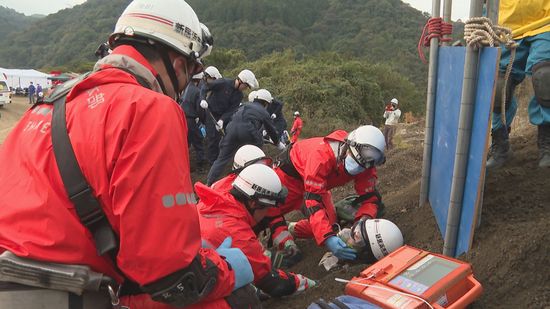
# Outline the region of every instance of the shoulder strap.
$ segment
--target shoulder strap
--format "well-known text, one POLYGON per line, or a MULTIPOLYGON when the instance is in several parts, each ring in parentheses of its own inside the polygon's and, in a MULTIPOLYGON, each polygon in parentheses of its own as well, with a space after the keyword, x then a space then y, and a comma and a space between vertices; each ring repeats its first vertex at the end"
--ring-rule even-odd
MULTIPOLYGON (((85 74, 79 78, 63 84, 46 100, 43 101, 46 103, 53 103, 53 112, 51 126, 51 131, 52 145, 57 166, 59 170, 64 186, 69 198, 73 204, 81 222, 93 235, 97 251, 100 256, 110 252, 112 258, 116 253, 118 245, 118 240, 101 207, 99 202, 93 194, 90 186, 85 178, 79 165, 67 131, 66 116, 66 97, 70 90, 78 83, 86 78, 90 74, 85 74)), ((126 72, 134 76, 143 87, 151 88, 146 82, 131 72, 123 69, 126 72)))
POLYGON ((70 199, 73 204, 81 222, 93 235, 98 254, 101 255, 116 249, 118 241, 98 201, 93 195, 91 189, 82 172, 79 166, 67 131, 66 120, 66 95, 64 95, 53 102, 53 112, 51 128, 52 144, 57 165, 66 191, 70 199))

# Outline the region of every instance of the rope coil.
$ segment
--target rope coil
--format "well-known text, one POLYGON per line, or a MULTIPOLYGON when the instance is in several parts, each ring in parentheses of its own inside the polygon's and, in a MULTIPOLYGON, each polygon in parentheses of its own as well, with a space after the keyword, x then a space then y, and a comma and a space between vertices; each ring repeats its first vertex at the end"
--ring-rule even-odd
POLYGON ((442 17, 431 17, 427 22, 423 29, 422 34, 418 43, 417 47, 421 60, 425 63, 427 63, 422 47, 429 47, 431 42, 431 38, 438 38, 440 43, 443 42, 449 42, 453 39, 450 37, 445 37, 452 34, 452 23, 448 23, 443 21, 442 17))
POLYGON ((486 46, 497 47, 502 45, 511 51, 509 62, 506 69, 504 79, 504 86, 502 89, 501 116, 503 125, 507 128, 505 106, 507 99, 507 95, 506 91, 515 57, 517 46, 517 42, 513 40, 512 32, 510 28, 497 25, 493 25, 492 21, 486 17, 474 17, 469 19, 465 23, 464 32, 464 36, 467 46, 473 47, 476 49, 486 46))

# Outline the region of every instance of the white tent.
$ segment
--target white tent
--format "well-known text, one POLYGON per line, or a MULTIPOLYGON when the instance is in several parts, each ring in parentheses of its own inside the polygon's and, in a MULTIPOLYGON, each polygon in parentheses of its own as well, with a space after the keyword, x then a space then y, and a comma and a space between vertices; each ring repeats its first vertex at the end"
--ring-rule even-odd
POLYGON ((50 75, 45 73, 40 72, 36 70, 30 69, 8 69, 0 68, 0 74, 2 78, 5 78, 7 83, 9 87, 15 88, 19 87, 24 88, 28 87, 31 81, 35 86, 39 83, 44 88, 50 87, 51 81, 47 79, 50 75))

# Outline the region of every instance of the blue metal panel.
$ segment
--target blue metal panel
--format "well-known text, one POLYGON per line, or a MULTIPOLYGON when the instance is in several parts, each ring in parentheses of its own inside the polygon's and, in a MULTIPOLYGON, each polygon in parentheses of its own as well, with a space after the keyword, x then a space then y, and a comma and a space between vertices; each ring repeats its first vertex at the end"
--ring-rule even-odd
MULTIPOLYGON (((429 200, 441 233, 445 235, 446 223, 449 206, 455 154, 456 149, 465 56, 465 47, 441 47, 439 53, 433 141, 432 160, 429 189, 429 200)), ((484 178, 487 142, 489 127, 491 104, 493 96, 497 65, 499 53, 497 48, 484 48, 481 54, 476 95, 476 99, 467 173, 459 231, 456 256, 468 251, 472 240, 477 211, 476 206, 481 193, 484 178)))

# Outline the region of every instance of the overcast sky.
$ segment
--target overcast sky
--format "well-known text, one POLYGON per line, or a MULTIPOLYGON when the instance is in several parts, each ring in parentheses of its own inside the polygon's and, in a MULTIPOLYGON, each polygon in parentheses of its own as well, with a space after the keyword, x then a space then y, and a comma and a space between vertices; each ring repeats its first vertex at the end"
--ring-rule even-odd
MULTIPOLYGON (((19 12, 27 15, 38 14, 48 15, 49 14, 54 13, 62 9, 71 7, 77 4, 81 4, 87 0, 0 0, 0 5, 14 9, 19 12)), ((470 0, 453 0, 453 8, 452 19, 456 20, 460 18, 464 20, 468 17, 470 0)), ((432 0, 403 0, 419 10, 425 12, 431 13, 432 0)))
POLYGON ((0 0, 0 6, 11 8, 17 11, 26 15, 30 15, 37 14, 47 15, 58 11, 62 9, 69 8, 75 5, 85 2, 85 0, 0 0))
MULTIPOLYGON (((454 0, 452 4, 452 12, 451 16, 452 20, 462 19, 463 21, 469 17, 469 12, 470 0, 454 0)), ((413 7, 423 12, 427 12, 431 14, 432 12, 432 0, 401 0, 404 2, 408 3, 413 7)), ((443 0, 441 0, 441 11, 443 8, 443 0)))

